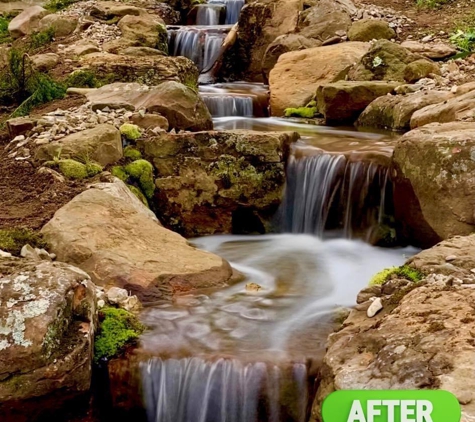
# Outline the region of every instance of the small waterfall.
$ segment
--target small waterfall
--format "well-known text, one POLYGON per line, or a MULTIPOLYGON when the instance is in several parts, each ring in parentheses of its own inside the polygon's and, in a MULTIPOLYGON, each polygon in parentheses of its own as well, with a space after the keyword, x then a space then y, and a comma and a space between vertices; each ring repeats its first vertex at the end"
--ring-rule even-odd
POLYGON ((385 219, 390 212, 387 202, 391 196, 386 193, 393 188, 389 180, 389 171, 388 167, 370 160, 350 160, 344 154, 329 153, 320 150, 316 155, 306 156, 290 156, 287 168, 287 184, 281 212, 283 228, 286 232, 315 234, 319 236, 323 235, 325 230, 341 229, 345 238, 362 237, 368 241, 376 228, 385 223, 385 219))
POLYGON ((305 365, 296 363, 285 366, 270 364, 261 362, 243 363, 235 359, 220 359, 216 361, 206 361, 200 358, 162 359, 156 358, 142 364, 143 389, 149 422, 255 422, 262 420, 273 422, 304 422, 306 418, 307 394, 307 369, 305 365))
POLYGON ((248 117, 253 117, 253 101, 252 97, 226 96, 215 96, 203 95, 202 97, 210 112, 213 117, 239 116, 248 117))
POLYGON ((212 4, 224 4, 226 8, 226 12, 225 25, 232 25, 238 22, 241 10, 245 4, 245 0, 210 0, 209 3, 212 4))
POLYGON ((216 30, 214 31, 202 29, 195 27, 180 27, 177 29, 169 29, 169 50, 171 55, 176 56, 183 56, 189 58, 196 64, 200 71, 209 70, 213 65, 219 55, 222 43, 227 33, 222 30, 216 30))
POLYGON ((222 4, 203 4, 197 6, 196 25, 201 25, 214 26, 220 24, 220 18, 221 14, 226 7, 222 4))

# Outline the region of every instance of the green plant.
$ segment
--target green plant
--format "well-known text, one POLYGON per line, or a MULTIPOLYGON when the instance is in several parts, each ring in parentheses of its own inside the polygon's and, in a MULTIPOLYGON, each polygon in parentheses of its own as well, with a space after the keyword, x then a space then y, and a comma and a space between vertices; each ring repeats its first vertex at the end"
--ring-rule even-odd
POLYGON ((11 19, 7 17, 0 16, 0 44, 7 43, 12 41, 10 34, 8 30, 8 26, 11 19))
POLYGON ((391 267, 383 270, 373 276, 369 283, 370 286, 377 285, 382 285, 394 275, 399 278, 404 278, 410 281, 415 282, 421 281, 423 277, 423 273, 418 270, 413 268, 405 265, 398 267, 391 267))
POLYGON ((416 5, 421 8, 431 9, 435 9, 440 7, 441 6, 450 2, 452 0, 416 0, 416 5))
POLYGON ((64 82, 67 87, 84 88, 96 88, 100 86, 99 82, 95 76, 91 71, 87 70, 77 70, 69 75, 64 82))
POLYGON ((35 50, 44 46, 50 43, 54 40, 55 35, 55 31, 53 27, 50 27, 46 29, 45 30, 33 33, 30 37, 30 44, 29 42, 30 49, 35 50))
POLYGON ((43 6, 45 9, 53 13, 60 11, 66 8, 77 1, 78 0, 48 0, 43 6))
POLYGON ((33 247, 45 248, 47 245, 43 238, 41 234, 32 231, 28 229, 24 229, 22 228, 18 229, 14 228, 15 229, 0 229, 0 250, 10 253, 14 255, 19 255, 22 247, 26 244, 28 244, 33 247))
POLYGON ((136 161, 134 160, 138 160, 142 158, 142 154, 136 149, 132 146, 128 145, 130 146, 125 147, 124 151, 123 152, 124 157, 136 161))
POLYGON ((120 130, 121 133, 127 140, 134 141, 140 137, 141 133, 140 128, 136 125, 128 123, 125 123, 121 125, 120 130))
POLYGON ((316 107, 299 107, 297 108, 286 108, 284 112, 286 118, 287 117, 295 117, 308 118, 312 118, 315 116, 316 112, 316 107))
POLYGON ((475 27, 468 27, 464 29, 466 30, 459 29, 453 34, 451 35, 450 39, 451 43, 455 45, 460 51, 467 53, 474 51, 475 45, 475 27))
POLYGON ((94 352, 94 360, 96 363, 103 359, 109 359, 120 354, 124 350, 126 346, 136 342, 140 334, 144 331, 145 327, 140 323, 134 315, 124 310, 111 307, 104 307, 99 312, 99 320, 100 322, 98 332, 95 339, 94 352))

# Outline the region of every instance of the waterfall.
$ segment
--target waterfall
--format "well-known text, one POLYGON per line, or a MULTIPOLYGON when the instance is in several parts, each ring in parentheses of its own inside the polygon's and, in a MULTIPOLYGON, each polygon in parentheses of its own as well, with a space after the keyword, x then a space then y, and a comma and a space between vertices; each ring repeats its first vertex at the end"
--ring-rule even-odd
POLYGON ((281 207, 282 227, 284 231, 296 233, 307 233, 322 236, 325 230, 332 229, 341 229, 345 238, 364 237, 368 240, 375 228, 384 223, 387 210, 387 202, 390 197, 386 192, 393 188, 389 180, 389 171, 388 167, 369 160, 350 161, 345 155, 320 151, 315 155, 298 157, 291 155, 287 167, 287 183, 283 203, 281 207))
POLYGON ((156 422, 256 422, 264 417, 268 422, 304 422, 306 416, 307 394, 307 369, 305 365, 296 363, 285 366, 261 362, 243 363, 234 359, 219 359, 215 361, 207 361, 200 358, 163 359, 155 358, 142 364, 142 372, 143 388, 148 420, 156 422))
POLYGON ((172 56, 183 56, 189 58, 196 64, 200 71, 207 70, 212 67, 219 55, 222 43, 226 35, 225 31, 216 30, 213 32, 209 30, 192 27, 181 27, 178 29, 169 29, 169 50, 172 56))
POLYGON ((248 117, 253 117, 253 97, 227 96, 219 96, 201 95, 210 112, 213 117, 239 116, 248 117))
POLYGON ((220 24, 220 20, 221 12, 224 10, 225 6, 221 4, 203 4, 197 6, 196 25, 204 25, 211 26, 220 24))

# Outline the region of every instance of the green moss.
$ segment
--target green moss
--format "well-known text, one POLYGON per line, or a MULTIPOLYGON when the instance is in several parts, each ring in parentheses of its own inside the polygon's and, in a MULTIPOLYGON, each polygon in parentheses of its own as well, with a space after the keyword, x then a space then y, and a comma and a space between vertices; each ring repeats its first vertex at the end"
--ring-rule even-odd
POLYGON ((86 165, 75 160, 71 159, 60 159, 57 163, 59 170, 63 175, 69 179, 81 180, 88 177, 88 173, 86 165))
POLYGON ((127 181, 129 176, 128 175, 123 166, 113 166, 111 170, 111 174, 116 177, 125 182, 126 181, 127 181))
POLYGON ((145 160, 140 159, 126 165, 125 170, 128 175, 137 180, 140 187, 143 192, 148 199, 152 198, 154 193, 155 187, 153 177, 153 167, 151 163, 145 160))
POLYGON ((258 172, 255 167, 250 164, 246 163, 244 157, 237 159, 230 155, 221 155, 218 161, 210 165, 210 169, 212 173, 220 178, 225 188, 229 188, 235 184, 244 183, 251 183, 258 186, 262 183, 264 176, 263 174, 258 172))
POLYGON ((145 206, 149 207, 147 199, 141 190, 135 186, 127 184, 128 187, 131 191, 145 206))
POLYGON ((103 167, 99 164, 94 162, 88 162, 85 164, 88 177, 92 177, 102 172, 103 171, 103 167))
POLYGON ((8 30, 8 26, 11 19, 1 16, 0 17, 0 44, 7 43, 12 41, 10 34, 8 30))
POLYGON ((99 318, 100 322, 98 332, 95 339, 94 354, 94 360, 96 363, 102 359, 109 359, 118 355, 123 351, 126 346, 136 342, 140 334, 144 331, 144 327, 137 319, 134 315, 124 310, 111 307, 104 307, 99 312, 99 318))
POLYGON ((308 107, 290 108, 285 109, 284 114, 285 112, 285 117, 294 117, 309 118, 313 118, 315 115, 317 110, 315 106, 311 107, 308 107))
POLYGON ((96 88, 100 85, 95 75, 91 71, 87 70, 78 70, 73 72, 66 78, 65 83, 66 87, 85 88, 96 88))
POLYGON ((55 31, 53 27, 50 27, 46 29, 45 30, 33 33, 30 37, 30 42, 29 44, 31 49, 35 50, 44 46, 51 43, 54 39, 55 35, 55 31))
POLYGON ((157 41, 156 48, 166 54, 168 54, 168 35, 167 30, 165 25, 159 24, 157 27, 158 37, 157 41))
POLYGON ((370 281, 369 284, 370 286, 377 285, 381 285, 394 275, 399 278, 404 278, 410 281, 415 282, 422 280, 423 274, 419 271, 413 268, 406 265, 399 267, 393 267, 385 269, 376 274, 370 281))
POLYGON ((19 255, 22 247, 26 244, 36 248, 45 248, 47 245, 43 238, 41 234, 32 231, 28 229, 23 229, 0 229, 0 250, 10 253, 14 255, 19 255))
POLYGON ((128 158, 135 161, 141 159, 142 157, 141 153, 138 150, 131 146, 126 146, 128 147, 125 147, 123 154, 125 158, 128 158))
POLYGON ((125 123, 120 127, 120 131, 123 136, 128 140, 129 140, 133 141, 137 139, 141 136, 141 132, 139 127, 137 125, 126 123, 125 123))
POLYGON ((43 7, 47 10, 53 13, 57 12, 66 8, 77 1, 78 0, 48 0, 44 5, 43 7))

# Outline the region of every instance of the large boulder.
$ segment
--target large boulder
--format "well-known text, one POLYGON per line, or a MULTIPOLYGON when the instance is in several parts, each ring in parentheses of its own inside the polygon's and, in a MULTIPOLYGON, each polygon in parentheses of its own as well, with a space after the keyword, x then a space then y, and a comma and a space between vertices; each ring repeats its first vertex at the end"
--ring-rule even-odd
POLYGON ((57 141, 42 145, 36 150, 35 158, 40 161, 53 160, 56 158, 90 159, 104 166, 114 163, 122 158, 122 144, 120 131, 110 124, 100 124, 93 128, 71 134, 57 141))
POLYGON ((168 53, 167 31, 164 22, 159 18, 149 14, 137 16, 131 15, 126 15, 119 21, 118 26, 120 28, 123 37, 134 42, 135 46, 139 46, 155 48, 164 52, 168 53))
POLYGON ((259 82, 263 80, 261 64, 267 48, 278 36, 295 32, 297 28, 299 14, 303 9, 302 0, 260 0, 245 5, 242 9, 239 19, 239 30, 237 40, 233 48, 227 52, 225 73, 232 75, 236 79, 242 79, 259 82))
POLYGON ((462 412, 461 422, 469 422, 475 420, 475 379, 473 375, 475 368, 475 345, 473 339, 473 305, 475 301, 474 279, 473 274, 466 279, 470 284, 458 286, 452 285, 453 277, 435 273, 416 284, 409 284, 404 280, 391 280, 381 291, 394 294, 377 294, 382 299, 383 309, 373 318, 368 318, 366 309, 353 309, 344 323, 341 330, 331 335, 327 344, 327 351, 320 369, 320 382, 313 408, 311 421, 321 421, 321 406, 324 399, 332 392, 338 390, 405 390, 436 389, 447 390, 454 394, 461 406, 462 412), (403 283, 404 288, 393 288, 403 283))
POLYGON ((384 21, 375 19, 365 19, 354 22, 352 25, 348 33, 348 37, 350 41, 370 41, 374 39, 378 40, 383 39, 389 40, 395 38, 396 34, 394 30, 390 27, 388 23, 384 21))
POLYGON ((396 144, 393 156, 393 161, 396 173, 395 192, 396 220, 401 222, 403 231, 409 239, 416 243, 426 246, 455 235, 466 235, 473 232, 475 227, 474 205, 475 201, 475 185, 473 181, 475 177, 475 123, 455 122, 442 124, 435 123, 407 132, 396 144))
POLYGON ((43 31, 52 28, 56 37, 66 37, 72 34, 75 30, 78 24, 78 20, 76 17, 59 15, 57 14, 50 14, 43 17, 39 23, 38 31, 43 31))
POLYGON ((262 62, 262 72, 263 72, 265 81, 268 82, 270 72, 273 68, 282 54, 292 51, 297 51, 320 46, 321 42, 312 38, 307 38, 299 34, 286 34, 278 37, 269 45, 265 52, 262 62))
POLYGON ((138 145, 144 156, 153 162, 158 175, 156 182, 157 192, 155 205, 159 214, 166 225, 187 236, 195 236, 218 233, 238 233, 263 232, 267 231, 270 220, 281 201, 285 179, 284 168, 290 144, 299 137, 293 132, 213 131, 205 132, 178 134, 165 134, 151 139, 139 140, 138 145))
POLYGON ((34 5, 24 10, 17 16, 11 20, 8 26, 8 30, 12 38, 19 38, 31 34, 37 30, 39 26, 40 20, 50 12, 38 5, 34 5))
POLYGON ((404 78, 408 83, 412 83, 416 82, 421 79, 434 75, 440 75, 441 73, 439 67, 436 63, 426 59, 420 59, 410 63, 405 67, 404 74, 404 78))
POLYGON ((198 70, 192 61, 184 57, 170 57, 164 56, 142 57, 136 57, 132 59, 126 56, 106 53, 94 53, 83 56, 81 59, 82 64, 93 72, 99 78, 107 79, 111 82, 135 82, 147 85, 157 85, 165 81, 173 81, 180 82, 186 85, 196 87, 198 82, 198 70))
POLYGON ((430 105, 421 109, 414 113, 411 119, 411 128, 415 128, 423 126, 430 123, 437 122, 442 123, 451 122, 459 120, 469 120, 473 121, 475 118, 474 108, 475 110, 475 89, 462 95, 458 95, 442 103, 430 105))
POLYGON ((373 81, 351 82, 353 81, 340 81, 333 83, 320 86, 317 90, 317 109, 324 116, 327 123, 348 122, 353 122, 359 115, 372 101, 393 91, 400 84, 396 82, 373 81))
POLYGON ((322 42, 335 37, 342 37, 346 36, 347 32, 351 25, 351 20, 350 13, 336 1, 332 0, 320 0, 316 5, 302 12, 299 17, 299 23, 298 25, 300 34, 306 37, 318 39, 322 42))
POLYGON ((0 283, 2 295, 2 305, 0 309, 0 410, 2 422, 27 422, 39 420, 60 420, 75 402, 83 408, 87 404, 91 378, 93 338, 95 327, 95 291, 88 275, 82 271, 67 264, 0 257, 0 283))
POLYGON ((428 105, 442 103, 454 97, 452 93, 448 91, 439 91, 431 90, 429 91, 421 91, 406 95, 388 95, 377 98, 363 111, 356 122, 357 126, 362 127, 386 129, 397 131, 406 131, 410 129, 410 122, 414 113, 428 105))
POLYGON ((201 97, 193 90, 179 83, 170 81, 151 87, 134 83, 127 84, 121 83, 110 84, 88 93, 87 97, 93 109, 100 109, 105 107, 114 108, 125 108, 133 110, 144 110, 151 113, 158 113, 165 117, 168 121, 170 129, 183 130, 208 130, 213 128, 211 115, 201 97))
POLYGON ((183 237, 161 226, 153 213, 134 196, 124 183, 116 179, 115 182, 95 184, 57 211, 53 218, 43 227, 42 232, 58 260, 74 264, 89 274, 96 285, 107 287, 121 287, 137 295, 142 302, 151 302, 169 297, 176 293, 210 287, 223 286, 231 278, 232 270, 228 263, 219 257, 207 252, 195 249, 183 237))
POLYGON ((366 54, 358 60, 358 61, 348 73, 348 79, 356 81, 382 80, 395 81, 405 81, 405 72, 407 65, 417 60, 424 59, 420 55, 413 53, 397 44, 386 40, 377 40, 372 46, 366 54))
POLYGON ((286 108, 304 106, 315 96, 317 88, 321 85, 338 81, 344 79, 352 65, 363 57, 369 49, 369 43, 350 42, 339 44, 319 47, 286 53, 280 56, 277 63, 270 73, 269 81, 271 94, 270 102, 272 115, 281 116, 286 108))

